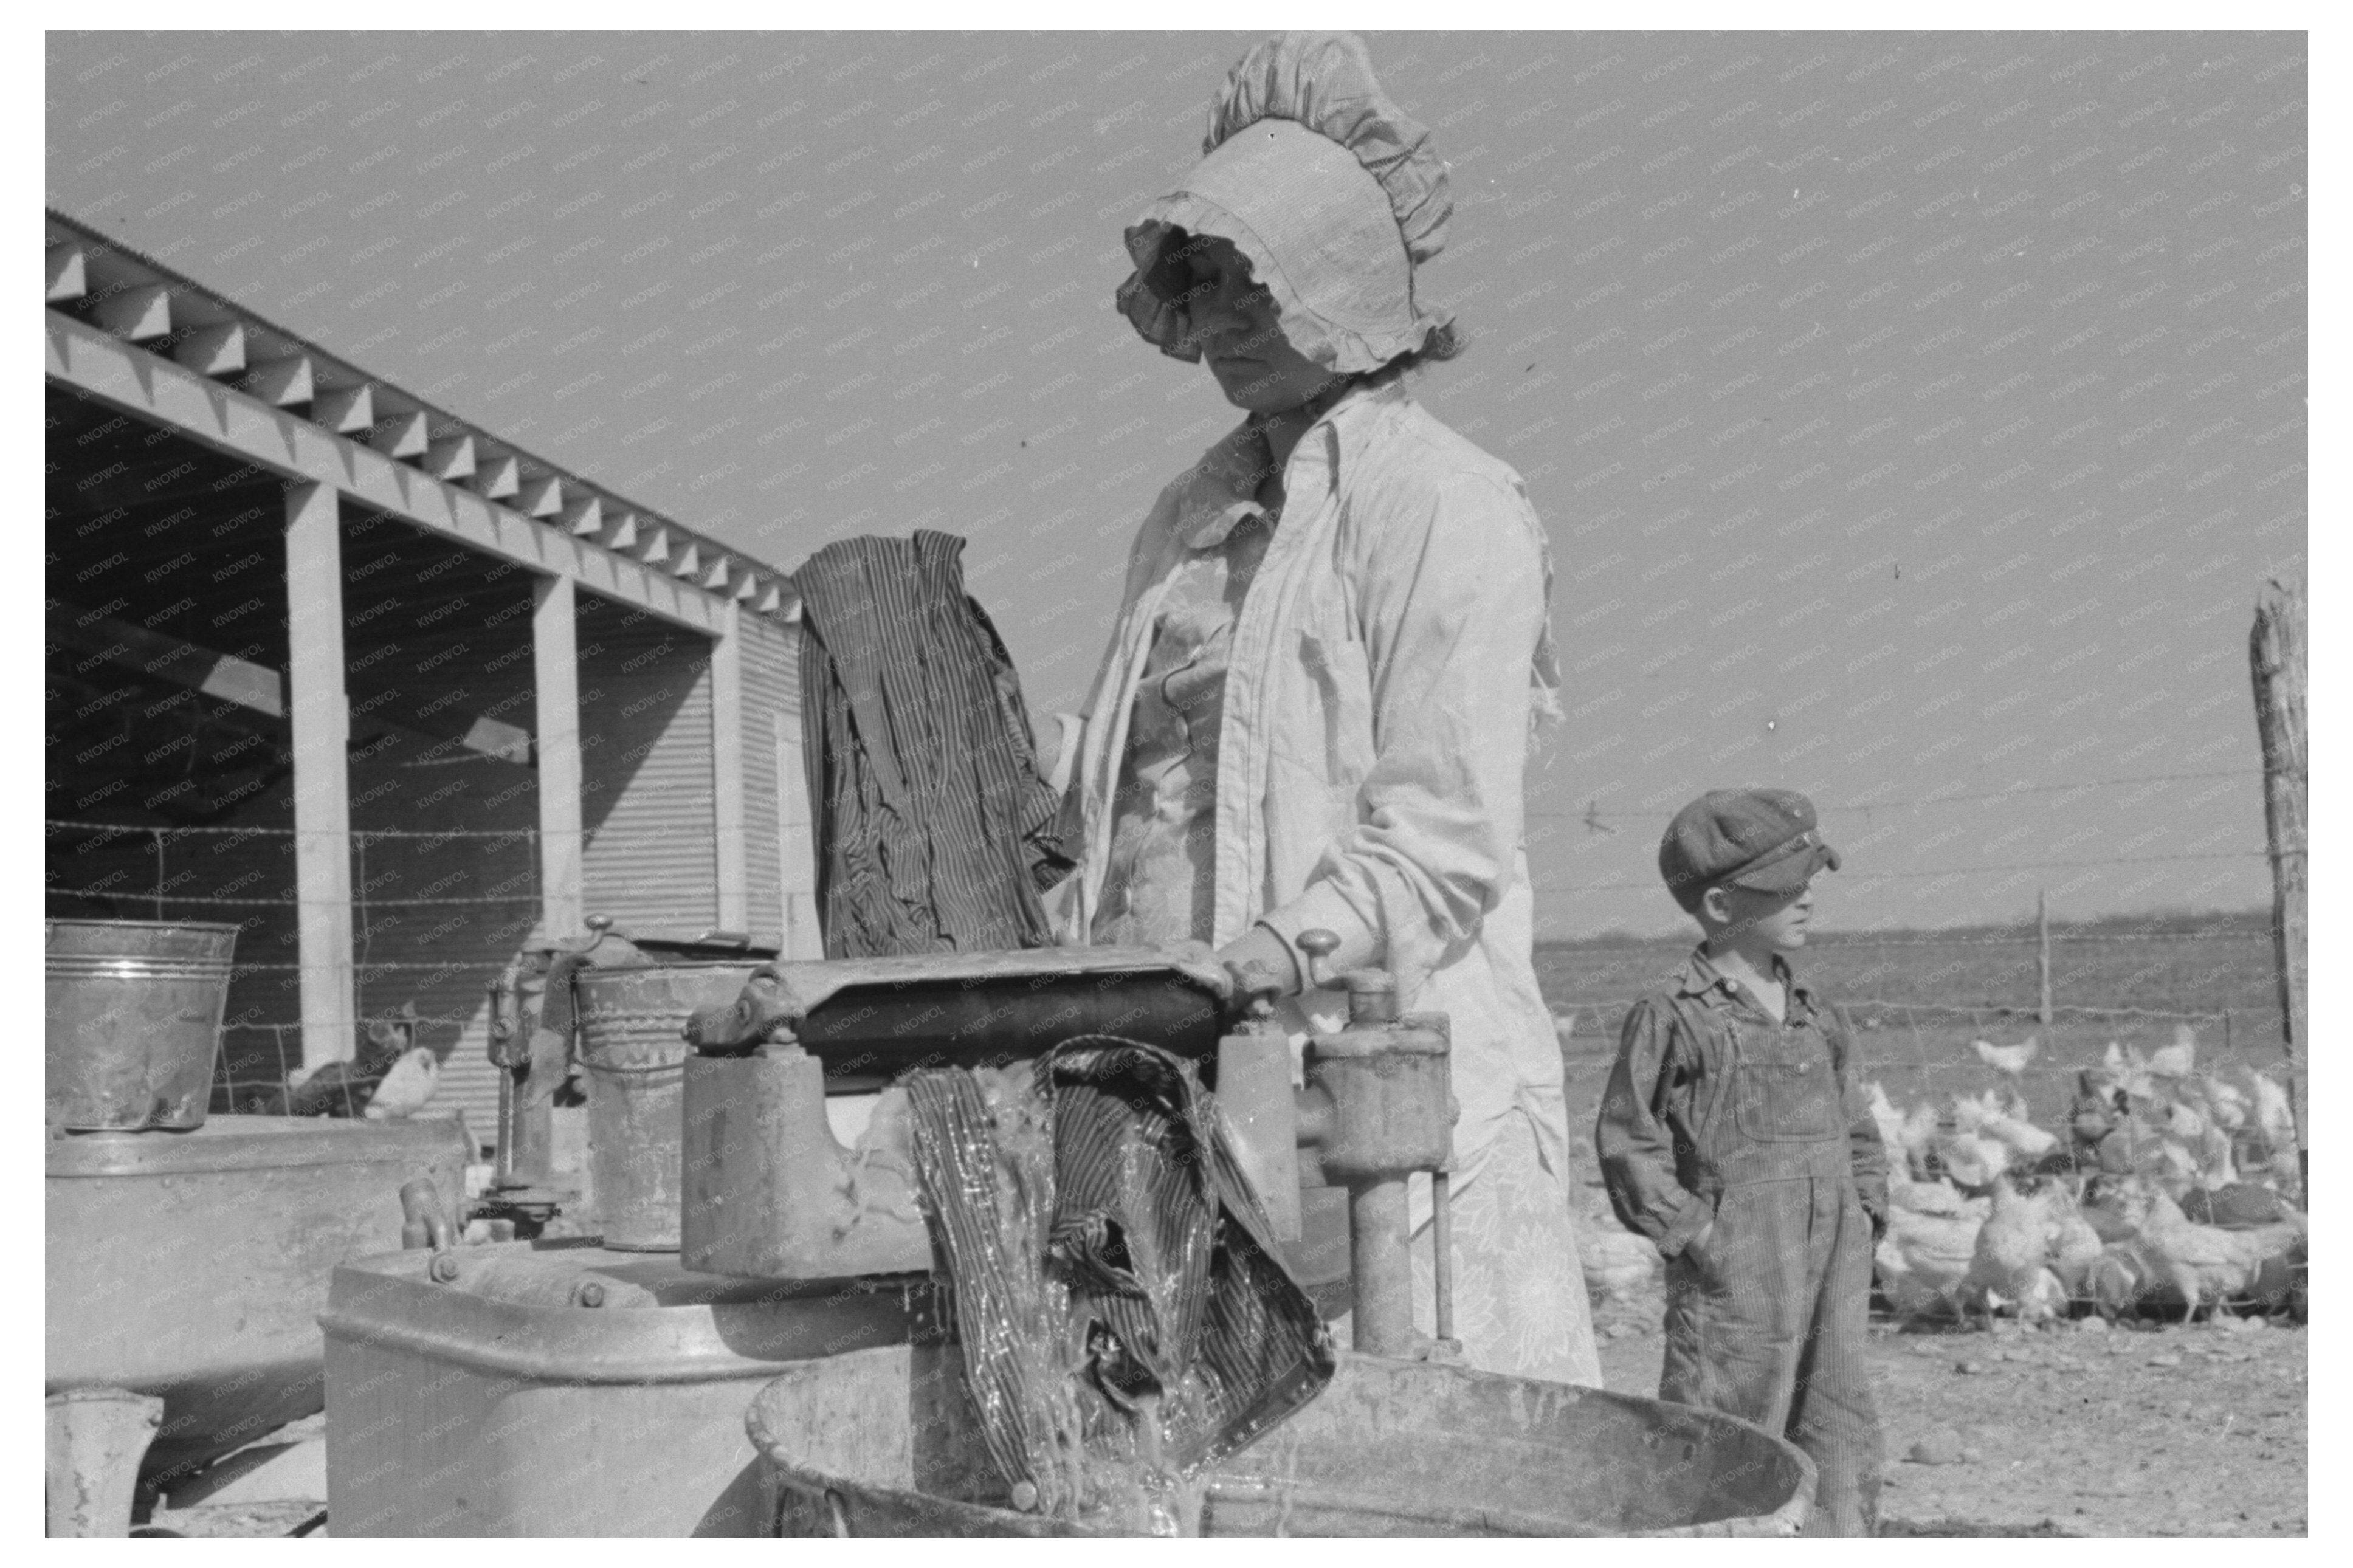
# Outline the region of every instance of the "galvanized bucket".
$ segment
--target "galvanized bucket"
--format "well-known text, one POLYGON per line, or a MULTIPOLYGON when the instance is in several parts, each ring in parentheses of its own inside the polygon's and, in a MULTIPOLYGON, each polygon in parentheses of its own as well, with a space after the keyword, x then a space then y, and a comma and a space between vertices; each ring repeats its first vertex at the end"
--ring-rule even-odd
POLYGON ((684 1063, 692 1051, 682 1037, 687 1017, 698 1006, 733 1003, 755 966, 747 963, 579 970, 574 977, 580 1059, 588 1087, 588 1179, 607 1248, 628 1251, 675 1251, 680 1246, 684 1063))
POLYGON ((205 1123, 238 926, 201 922, 51 920, 46 922, 46 1107, 48 1124, 71 1131, 196 1129, 205 1123))

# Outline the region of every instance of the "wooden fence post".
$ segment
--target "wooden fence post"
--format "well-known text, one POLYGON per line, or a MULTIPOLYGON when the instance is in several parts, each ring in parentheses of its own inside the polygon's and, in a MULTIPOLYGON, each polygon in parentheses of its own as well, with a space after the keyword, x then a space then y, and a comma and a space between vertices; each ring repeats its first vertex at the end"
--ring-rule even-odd
POLYGON ((2052 1025, 2053 1016, 2051 941, 2047 910, 2047 895, 2045 890, 2038 889, 2037 910, 2039 994, 2038 1021, 2046 1031, 2052 1025))
POLYGON ((2295 1071, 2298 1056, 2308 1049, 2307 984, 2307 800, 2306 606, 2301 590, 2272 578, 2259 594, 2250 643, 2252 677, 2263 763, 2265 820, 2274 885, 2273 934, 2288 1073, 2287 1090, 2295 1123, 2308 1199, 2308 1135, 2295 1071))

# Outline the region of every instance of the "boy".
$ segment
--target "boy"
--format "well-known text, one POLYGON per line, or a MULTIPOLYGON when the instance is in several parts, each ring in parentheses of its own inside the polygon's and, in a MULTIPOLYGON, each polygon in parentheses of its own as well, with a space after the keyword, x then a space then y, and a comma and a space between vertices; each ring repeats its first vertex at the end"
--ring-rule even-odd
POLYGON ((1875 1527, 1882 1438, 1863 1359, 1873 1245, 1887 1211, 1884 1149, 1856 1083, 1844 1021, 1793 974, 1785 956, 1804 945, 1815 872, 1841 862, 1818 834, 1813 805, 1796 792, 1762 789, 1712 792, 1677 814, 1660 846, 1659 865, 1672 894, 1701 924, 1704 939, 1666 987, 1639 1000, 1629 1014, 1597 1124, 1596 1144, 1611 1205, 1625 1225, 1654 1241, 1667 1260, 1666 1344, 1660 1398, 1740 1415, 1788 1438, 1814 1459, 1820 1478, 1809 1534, 1869 1535, 1875 1527))

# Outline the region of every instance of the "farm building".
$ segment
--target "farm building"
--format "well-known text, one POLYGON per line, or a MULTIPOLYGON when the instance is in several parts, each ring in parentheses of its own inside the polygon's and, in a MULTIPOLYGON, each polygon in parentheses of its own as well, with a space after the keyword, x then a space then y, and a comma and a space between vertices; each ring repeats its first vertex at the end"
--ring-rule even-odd
POLYGON ((462 1109, 478 1138, 495 1127, 496 1078, 485 1057, 485 989, 522 947, 580 932, 587 914, 607 914, 632 935, 690 941, 715 931, 745 933, 754 947, 812 952, 816 940, 798 735, 797 595, 787 575, 444 411, 54 212, 47 222, 47 911, 53 917, 219 921, 240 926, 216 1098, 353 1053, 365 1022, 412 1008, 445 1065, 439 1105, 462 1109))

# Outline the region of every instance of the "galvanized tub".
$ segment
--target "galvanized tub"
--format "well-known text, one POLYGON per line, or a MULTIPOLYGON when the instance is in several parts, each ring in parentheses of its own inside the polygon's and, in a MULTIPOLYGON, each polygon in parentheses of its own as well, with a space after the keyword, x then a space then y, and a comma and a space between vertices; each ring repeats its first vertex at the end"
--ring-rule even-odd
POLYGON ((419 1249, 360 1259, 336 1270, 327 1311, 327 1465, 331 1527, 336 1536, 657 1537, 770 1535, 774 1531, 775 1488, 744 1433, 744 1409, 783 1368, 803 1359, 936 1334, 929 1281, 919 1277, 789 1286, 686 1273, 674 1258, 548 1241, 461 1247, 441 1256, 453 1279, 436 1281, 432 1256, 419 1249))
POLYGON ((114 1387, 164 1397, 166 1414, 142 1468, 152 1482, 184 1474, 322 1407, 324 1345, 317 1322, 333 1268, 348 1258, 398 1246, 402 1232, 399 1186, 425 1175, 443 1193, 460 1193, 469 1152, 455 1121, 375 1122, 220 1115, 181 1137, 103 1132, 49 1141, 46 1186, 46 1391, 114 1387))
MULTIPOLYGON (((1816 1476, 1810 1461, 1791 1445, 1736 1418, 1644 1398, 1426 1363, 1343 1352, 1333 1382, 1314 1402, 1250 1447, 1208 1470, 1184 1504, 1178 1531, 1204 1536, 1775 1536, 1798 1534, 1810 1513, 1816 1476)), ((981 1442, 954 1348, 912 1345, 857 1352, 789 1368, 754 1402, 745 1426, 783 1489, 786 1528, 797 1533, 919 1537, 1101 1535, 1113 1530, 1014 1510, 981 1442)))
POLYGON ((48 920, 46 923, 46 1102, 48 1125, 70 1131, 193 1130, 206 1121, 237 934, 237 925, 178 921, 48 920))
POLYGON ((755 966, 749 963, 582 969, 574 975, 579 1047, 588 1090, 588 1184, 607 1248, 626 1251, 676 1251, 680 1246, 684 1063, 691 1052, 681 1033, 690 1014, 699 1005, 733 1004, 755 966))

